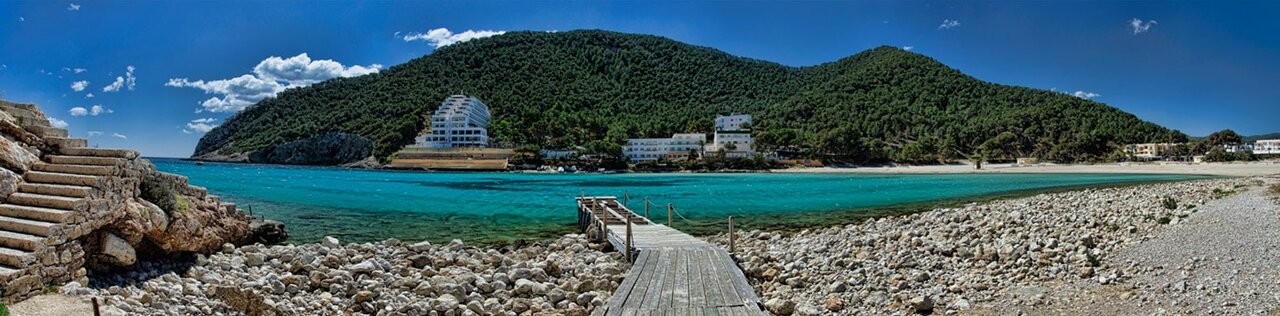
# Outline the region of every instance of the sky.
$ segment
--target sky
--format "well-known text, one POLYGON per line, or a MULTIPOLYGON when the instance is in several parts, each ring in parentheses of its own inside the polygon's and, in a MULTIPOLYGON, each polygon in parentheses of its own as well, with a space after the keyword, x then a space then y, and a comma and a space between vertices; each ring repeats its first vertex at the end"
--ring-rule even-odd
POLYGON ((886 44, 929 56, 984 81, 1051 90, 1103 102, 1153 122, 1199 137, 1227 127, 1247 136, 1280 131, 1280 40, 1280 2, 1263 2, 707 2, 131 2, 0 2, 0 100, 38 104, 57 125, 65 124, 73 137, 88 138, 92 146, 135 149, 151 157, 187 157, 203 133, 244 107, 287 88, 305 86, 328 78, 364 75, 426 55, 441 46, 509 31, 558 31, 596 29, 657 35, 742 56, 800 67, 828 62, 886 44))

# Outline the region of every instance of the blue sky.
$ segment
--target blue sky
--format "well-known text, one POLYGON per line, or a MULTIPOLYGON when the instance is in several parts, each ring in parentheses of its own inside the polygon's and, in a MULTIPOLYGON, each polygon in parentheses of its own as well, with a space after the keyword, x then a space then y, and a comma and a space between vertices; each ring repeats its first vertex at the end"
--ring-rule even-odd
POLYGON ((903 2, 883 3, 803 2, 773 3, 749 2, 517 2, 431 3, 163 2, 0 2, 0 89, 5 100, 39 104, 49 116, 66 122, 71 133, 101 147, 132 147, 149 156, 184 157, 190 154, 203 129, 218 124, 244 104, 289 86, 298 86, 329 77, 356 75, 389 67, 432 52, 438 46, 484 31, 601 29, 659 35, 744 56, 800 67, 827 62, 882 45, 909 47, 977 78, 998 83, 1062 91, 1101 101, 1157 123, 1197 136, 1228 127, 1246 135, 1280 131, 1280 22, 1280 5, 1274 2, 1188 3, 1124 2, 1006 3, 903 2))

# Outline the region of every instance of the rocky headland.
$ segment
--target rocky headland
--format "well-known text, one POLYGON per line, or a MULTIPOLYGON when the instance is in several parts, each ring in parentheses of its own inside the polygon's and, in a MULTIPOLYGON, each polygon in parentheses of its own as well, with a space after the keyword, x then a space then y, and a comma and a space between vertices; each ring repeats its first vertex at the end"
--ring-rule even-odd
MULTIPOLYGON (((1274 278, 1253 282, 1235 282, 1230 271, 1201 279, 1200 286, 1186 280, 1150 281, 1150 275, 1222 262, 1250 262, 1236 266, 1234 273, 1272 271, 1280 248, 1274 240, 1243 239, 1235 242, 1255 260, 1241 261, 1213 253, 1235 250, 1192 252, 1186 261, 1150 263, 1157 252, 1145 251, 1146 264, 1123 252, 1140 247, 1167 231, 1180 230, 1199 215, 1216 217, 1229 210, 1245 208, 1270 221, 1280 218, 1280 207, 1256 197, 1263 180, 1238 178, 1166 183, 1043 194, 1029 197, 869 220, 859 224, 808 230, 793 234, 764 231, 746 231, 737 236, 737 260, 765 301, 766 309, 779 315, 954 313, 1007 314, 1012 307, 1074 304, 1051 299, 1061 283, 1077 283, 1122 289, 1094 305, 1133 299, 1147 307, 1126 312, 1141 313, 1157 310, 1172 312, 1247 314, 1280 308, 1280 297, 1265 296, 1280 291, 1280 285, 1274 278), (1163 307, 1154 293, 1177 293, 1178 299, 1165 298, 1163 307), (1244 307, 1240 302, 1248 298, 1265 304, 1244 307), (1217 295, 1227 302, 1220 304, 1205 298, 1217 295), (1247 204, 1237 204, 1236 198, 1255 198, 1247 204)), ((1041 309, 1038 313, 1073 314, 1083 309, 1041 309)), ((727 234, 707 238, 728 248, 727 234)))

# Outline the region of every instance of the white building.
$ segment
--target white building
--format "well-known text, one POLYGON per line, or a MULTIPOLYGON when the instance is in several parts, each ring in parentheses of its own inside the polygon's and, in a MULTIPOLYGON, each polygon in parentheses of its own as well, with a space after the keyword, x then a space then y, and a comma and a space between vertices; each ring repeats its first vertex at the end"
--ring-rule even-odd
POLYGON ((733 114, 726 116, 717 116, 715 119, 715 126, 716 130, 714 134, 713 142, 707 145, 704 150, 709 153, 719 153, 722 149, 726 158, 746 158, 751 156, 755 153, 753 147, 753 138, 751 134, 752 117, 748 114, 733 114))
POLYGON ((670 138, 646 138, 628 139, 627 143, 623 148, 623 155, 633 162, 647 161, 668 160, 689 159, 693 155, 701 154, 703 147, 706 142, 706 135, 699 133, 689 133, 685 134, 675 134, 670 138))
POLYGON ((1272 139, 1270 140, 1257 140, 1254 145, 1253 149, 1253 153, 1261 155, 1264 154, 1280 154, 1280 139, 1272 139))
POLYGON ((453 95, 444 100, 441 105, 432 116, 430 133, 421 135, 416 138, 416 145, 431 148, 485 147, 489 146, 489 138, 487 134, 487 125, 491 117, 488 107, 477 98, 463 95, 453 95))

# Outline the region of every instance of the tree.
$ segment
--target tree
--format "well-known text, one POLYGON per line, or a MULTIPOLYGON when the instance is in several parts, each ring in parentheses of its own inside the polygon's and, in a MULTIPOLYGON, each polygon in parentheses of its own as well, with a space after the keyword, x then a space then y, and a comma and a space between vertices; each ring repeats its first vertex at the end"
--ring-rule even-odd
POLYGON ((1211 134, 1204 139, 1204 143, 1208 146, 1215 147, 1220 147, 1224 145, 1240 145, 1242 142, 1242 137, 1231 129, 1224 129, 1211 134))

